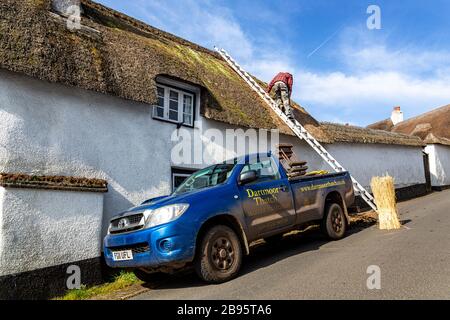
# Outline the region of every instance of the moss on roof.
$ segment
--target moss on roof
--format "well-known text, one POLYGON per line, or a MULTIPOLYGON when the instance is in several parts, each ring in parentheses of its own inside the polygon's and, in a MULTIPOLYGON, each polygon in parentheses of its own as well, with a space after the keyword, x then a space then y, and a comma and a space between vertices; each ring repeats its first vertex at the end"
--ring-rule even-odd
MULTIPOLYGON (((278 128, 283 133, 292 135, 291 131, 259 97, 228 65, 217 53, 165 32, 118 12, 88 0, 81 0, 83 12, 82 21, 83 29, 72 32, 66 26, 65 20, 50 12, 50 0, 3 0, 0 4, 0 67, 52 82, 58 82, 150 104, 156 104, 156 77, 162 75, 192 83, 201 88, 201 113, 207 118, 235 125, 255 128, 274 129, 278 128)), ((301 106, 294 104, 296 118, 321 142, 326 143, 338 142, 341 136, 327 126, 323 127, 301 106)), ((391 140, 387 138, 368 138, 362 140, 377 142, 389 141, 400 144, 405 142, 404 138, 392 136, 391 140)))

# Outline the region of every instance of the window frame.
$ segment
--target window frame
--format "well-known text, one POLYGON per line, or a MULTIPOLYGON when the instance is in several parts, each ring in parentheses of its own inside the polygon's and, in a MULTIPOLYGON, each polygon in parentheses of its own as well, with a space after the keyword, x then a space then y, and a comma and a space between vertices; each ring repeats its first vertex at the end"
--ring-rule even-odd
POLYGON ((184 177, 186 178, 190 176, 197 171, 199 170, 197 169, 189 169, 183 168, 185 169, 176 168, 172 168, 171 173, 171 178, 172 192, 174 192, 176 188, 175 187, 175 177, 184 177))
POLYGON ((176 121, 169 118, 170 106, 170 90, 174 91, 178 93, 178 119, 182 119, 184 122, 184 96, 191 96, 192 102, 191 123, 183 123, 180 125, 187 127, 193 128, 195 124, 196 117, 197 97, 199 93, 194 91, 183 88, 178 87, 178 86, 166 83, 166 81, 162 82, 156 82, 156 87, 164 88, 164 117, 157 116, 157 109, 162 107, 158 105, 153 105, 152 112, 152 119, 160 121, 169 122, 175 124, 180 124, 180 120, 176 121))

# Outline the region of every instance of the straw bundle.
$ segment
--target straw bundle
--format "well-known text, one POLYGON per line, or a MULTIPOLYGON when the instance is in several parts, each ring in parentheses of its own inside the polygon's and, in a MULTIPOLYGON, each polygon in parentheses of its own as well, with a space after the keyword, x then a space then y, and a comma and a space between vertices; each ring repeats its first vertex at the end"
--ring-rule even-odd
POLYGON ((378 210, 379 228, 384 230, 399 229, 400 227, 400 223, 398 217, 394 184, 394 179, 387 175, 383 177, 373 177, 371 181, 371 186, 372 190, 378 210))

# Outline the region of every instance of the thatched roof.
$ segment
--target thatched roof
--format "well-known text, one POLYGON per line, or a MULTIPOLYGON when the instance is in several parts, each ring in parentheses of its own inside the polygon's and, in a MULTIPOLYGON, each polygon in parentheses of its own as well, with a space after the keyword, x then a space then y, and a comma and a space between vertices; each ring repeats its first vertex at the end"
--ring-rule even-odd
POLYGON ((398 123, 394 126, 391 120, 387 119, 370 125, 367 128, 384 130, 397 133, 407 134, 421 138, 426 143, 433 144, 441 144, 450 145, 450 105, 446 105, 415 117, 406 120, 398 123))
MULTIPOLYGON (((198 85, 201 89, 201 112, 205 117, 237 125, 269 129, 280 128, 282 132, 291 134, 290 129, 277 118, 253 91, 248 88, 239 77, 218 54, 202 47, 152 27, 122 14, 90 1, 82 0, 83 9, 82 24, 100 32, 84 28, 80 31, 72 32, 66 27, 65 21, 50 13, 50 0, 2 0, 0 4, 0 66, 10 70, 20 72, 52 82, 58 82, 150 104, 156 104, 156 93, 155 78, 159 75, 168 76, 198 85)), ((302 115, 310 124, 315 122, 304 110, 302 115)))
POLYGON ((97 192, 108 192, 108 184, 106 180, 93 178, 88 178, 65 176, 41 176, 18 173, 4 173, 0 172, 0 186, 12 188, 25 188, 42 189, 63 190, 97 192))
MULTIPOLYGON (((206 118, 246 127, 272 129, 279 128, 281 133, 292 134, 290 130, 270 109, 221 58, 217 53, 148 25, 123 14, 88 0, 81 0, 83 12, 82 21, 83 29, 72 32, 68 29, 65 21, 51 12, 50 0, 1 0, 0 5, 0 67, 52 82, 57 82, 141 102, 152 104, 156 104, 156 91, 155 80, 157 76, 162 75, 195 84, 201 88, 201 112, 206 118)), ((332 130, 323 127, 299 105, 295 104, 295 117, 322 143, 331 143, 337 141, 341 135, 332 130)), ((400 135, 396 141, 393 135, 391 140, 380 135, 363 138, 364 132, 360 130, 353 140, 349 137, 342 141, 355 142, 365 141, 376 143, 391 143, 404 144, 405 140, 400 135)))
POLYGON ((367 128, 372 129, 378 130, 391 131, 392 127, 394 126, 392 121, 389 117, 388 119, 382 120, 367 126, 367 128))
POLYGON ((321 124, 323 128, 332 140, 331 143, 336 142, 361 143, 377 143, 399 145, 420 146, 424 145, 420 138, 404 134, 393 133, 380 130, 365 128, 349 125, 345 125, 333 123, 322 122, 321 124))
POLYGON ((427 143, 433 143, 450 144, 450 105, 446 105, 415 117, 406 120, 399 123, 392 128, 392 132, 409 134, 420 137, 422 139, 427 143))

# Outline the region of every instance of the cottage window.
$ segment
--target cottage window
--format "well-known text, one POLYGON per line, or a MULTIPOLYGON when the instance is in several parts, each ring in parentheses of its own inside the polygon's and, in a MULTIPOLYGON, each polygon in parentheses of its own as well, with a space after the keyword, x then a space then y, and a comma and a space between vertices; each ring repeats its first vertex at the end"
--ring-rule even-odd
POLYGON ((172 191, 174 191, 180 185, 191 175, 197 170, 193 169, 178 169, 172 168, 172 191))
POLYGON ((194 117, 195 93, 165 85, 159 84, 157 86, 157 92, 158 104, 153 109, 153 116, 154 118, 168 121, 176 123, 181 123, 189 126, 193 126, 194 117))

